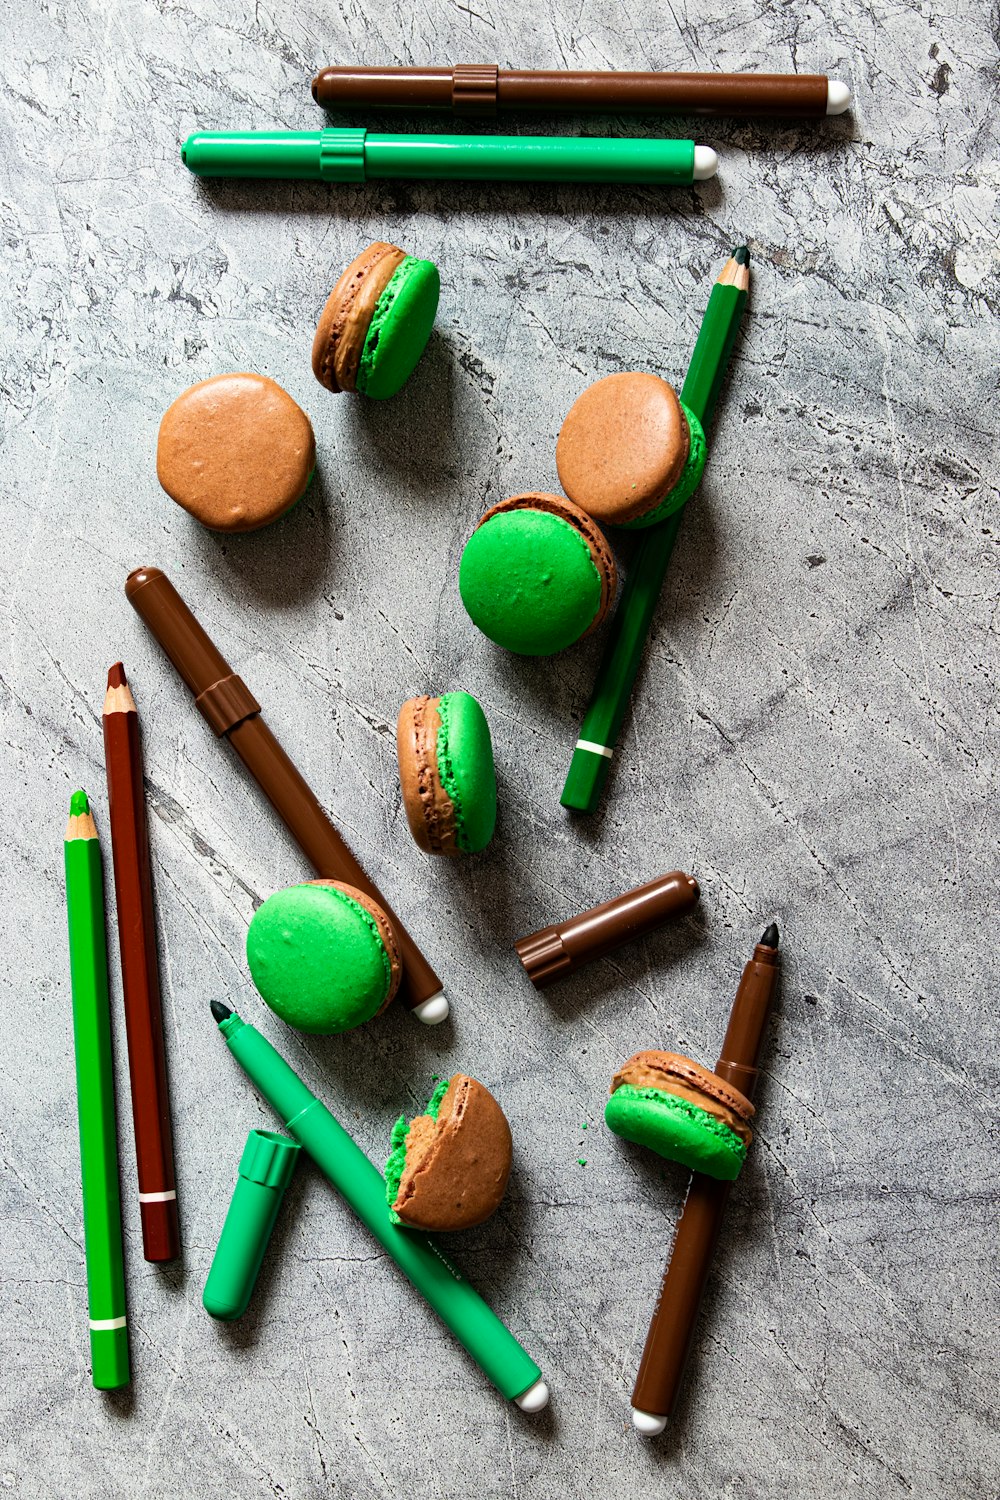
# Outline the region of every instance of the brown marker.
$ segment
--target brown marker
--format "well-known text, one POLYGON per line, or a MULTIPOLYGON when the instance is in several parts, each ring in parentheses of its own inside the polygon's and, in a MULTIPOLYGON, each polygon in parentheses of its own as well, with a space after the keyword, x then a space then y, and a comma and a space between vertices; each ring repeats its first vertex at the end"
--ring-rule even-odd
MULTIPOLYGON (((694 1172, 645 1344, 631 1403, 635 1428, 652 1437, 662 1432, 676 1404, 706 1281, 732 1184, 694 1172)), ((744 968, 715 1073, 751 1098, 757 1078, 760 1049, 778 975, 778 928, 771 923, 744 968)))
POLYGON ((626 942, 643 936, 669 920, 685 913, 698 902, 700 891, 695 879, 681 871, 673 871, 566 921, 546 927, 531 935, 517 940, 515 950, 533 984, 540 989, 607 955, 626 942))
POLYGON ((445 67, 327 67, 312 82, 312 94, 320 105, 345 111, 359 108, 444 109, 459 115, 490 118, 503 111, 623 112, 745 117, 816 118, 843 113, 852 103, 847 85, 822 75, 643 72, 590 72, 503 70, 492 64, 445 67))
POLYGON ((148 835, 138 716, 123 666, 119 661, 109 669, 103 713, 103 728, 121 967, 144 1259, 164 1263, 180 1256, 180 1240, 168 1088, 165 1059, 148 835))
POLYGON ((195 698, 196 705, 217 736, 228 739, 319 876, 351 884, 376 901, 390 918, 400 947, 404 973, 400 994, 406 1006, 428 1025, 444 1020, 450 1011, 441 982, 383 896, 362 869, 299 772, 261 717, 261 708, 240 677, 234 673, 168 579, 158 568, 133 570, 126 582, 126 596, 158 641, 195 698))

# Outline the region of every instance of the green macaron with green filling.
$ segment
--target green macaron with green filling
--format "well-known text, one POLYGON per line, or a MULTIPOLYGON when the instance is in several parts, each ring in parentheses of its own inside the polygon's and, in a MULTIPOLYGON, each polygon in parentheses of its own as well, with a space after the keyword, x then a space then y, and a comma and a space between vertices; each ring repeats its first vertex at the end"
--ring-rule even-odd
POLYGON ((485 714, 475 698, 462 690, 433 697, 426 695, 411 698, 402 705, 397 721, 397 746, 403 803, 413 837, 425 852, 452 855, 478 852, 491 841, 496 823, 497 789, 491 736, 485 714))
POLYGON ((412 373, 428 341, 437 310, 441 281, 434 262, 412 256, 388 242, 375 242, 360 253, 339 278, 320 315, 312 347, 312 368, 317 379, 330 391, 354 391, 380 401, 396 394, 412 373))
POLYGON ((732 1181, 739 1175, 752 1135, 749 1125, 755 1107, 742 1093, 709 1069, 679 1054, 647 1049, 631 1057, 615 1075, 604 1117, 610 1129, 625 1139, 648 1146, 661 1156, 718 1179, 732 1181))
POLYGON ((484 514, 463 550, 459 572, 459 590, 465 609, 476 626, 493 642, 520 655, 548 655, 567 648, 602 623, 613 602, 617 584, 616 564, 609 544, 591 516, 565 497, 545 492, 530 492, 506 499, 484 514))
POLYGON ((291 886, 268 897, 255 912, 247 934, 247 959, 253 981, 268 1006, 289 1025, 308 1034, 335 1034, 359 1026, 383 1010, 395 996, 401 974, 401 960, 391 924, 381 906, 359 890, 339 882, 319 880, 291 886))

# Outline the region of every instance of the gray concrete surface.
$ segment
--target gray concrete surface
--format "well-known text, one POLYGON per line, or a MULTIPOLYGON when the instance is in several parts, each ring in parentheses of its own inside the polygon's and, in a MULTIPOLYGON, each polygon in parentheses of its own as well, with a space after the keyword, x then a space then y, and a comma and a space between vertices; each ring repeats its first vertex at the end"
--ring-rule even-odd
MULTIPOLYGON (((417 4, 16 3, 7 6, 2 68, 3 757, 7 834, 2 1071, 0 1493, 25 1497, 471 1497, 995 1496, 996 983, 992 915, 996 431, 996 51, 979 5, 685 6, 417 4), (753 297, 701 494, 685 520, 612 785, 600 816, 572 823, 557 798, 602 641, 547 662, 510 659, 476 636, 456 596, 458 552, 482 508, 519 488, 556 486, 553 440, 570 401, 596 376, 634 366, 681 379, 712 278, 741 239, 754 253, 753 297), (854 85, 857 111, 825 126, 701 123, 695 133, 721 151, 720 178, 698 190, 197 184, 179 165, 177 144, 193 127, 316 127, 307 81, 324 61, 484 60, 540 65, 828 70, 854 85), (433 1074, 463 1068, 494 1087, 513 1123, 518 1159, 508 1199, 494 1221, 448 1248, 540 1362, 554 1390, 550 1412, 531 1420, 500 1400, 311 1168, 299 1171, 253 1311, 236 1328, 213 1325, 199 1300, 245 1130, 273 1122, 216 1037, 207 1004, 219 995, 262 1024, 377 1159, 395 1115, 424 1101, 433 1074), (90 1388, 60 842, 70 790, 87 785, 107 831, 99 716, 107 664, 125 658, 144 726, 185 1256, 167 1271, 141 1261, 118 983, 114 993, 134 1384, 128 1397, 102 1398, 90 1388), (297 1039, 263 1010, 244 969, 244 933, 256 901, 307 872, 252 785, 210 734, 122 596, 127 570, 151 562, 166 568, 248 682, 344 832, 448 979, 454 1024, 428 1032, 399 1009, 346 1038, 297 1039), (684 1186, 683 1174, 608 1135, 601 1113, 613 1067, 637 1047, 662 1044, 714 1059, 740 966, 772 916, 782 923, 785 969, 751 1161, 735 1192, 679 1419, 663 1442, 643 1444, 627 1426, 628 1395, 684 1186), (199 530, 158 488, 152 461, 160 413, 189 382, 242 367, 276 377, 313 416, 320 477, 296 511, 270 531, 228 540, 199 530), (417 378, 391 405, 327 395, 309 373, 310 332, 333 278, 364 242, 385 236, 438 261, 445 284, 437 328, 417 378), (411 844, 398 797, 392 726, 404 696, 462 686, 481 698, 495 734, 503 804, 496 843, 481 859, 435 864, 411 844), (705 894, 697 916, 538 996, 513 962, 512 938, 674 865, 696 872, 705 894)), ((568 121, 567 129, 643 131, 644 122, 568 121)))

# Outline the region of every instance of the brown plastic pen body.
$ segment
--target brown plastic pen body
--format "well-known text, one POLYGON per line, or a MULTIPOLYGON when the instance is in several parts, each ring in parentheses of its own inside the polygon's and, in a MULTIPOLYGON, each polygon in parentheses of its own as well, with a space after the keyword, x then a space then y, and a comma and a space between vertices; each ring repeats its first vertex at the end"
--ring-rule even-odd
POLYGON ((535 988, 542 989, 557 980, 572 974, 585 964, 601 959, 628 941, 642 937, 664 923, 689 911, 699 900, 699 888, 696 880, 682 871, 673 871, 564 921, 546 927, 515 942, 515 950, 535 988))
MULTIPOLYGON (((662 1430, 676 1404, 706 1282, 732 1184, 694 1172, 649 1329, 631 1401, 635 1426, 649 1436, 662 1430)), ((778 972, 778 930, 773 925, 768 928, 743 971, 715 1072, 750 1098, 754 1090, 762 1041, 775 989, 778 972)))
POLYGON ((134 570, 126 581, 126 594, 192 692, 198 708, 217 735, 228 739, 319 876, 352 884, 380 904, 393 924, 403 959, 404 979, 399 993, 408 1009, 419 1011, 421 1019, 436 1021, 448 1014, 441 981, 374 883, 369 879, 329 819, 311 789, 261 717, 260 705, 227 663, 165 575, 156 568, 134 570), (434 999, 436 1006, 420 1014, 420 1008, 434 999))
POLYGON ((109 669, 103 723, 117 915, 144 1258, 156 1263, 173 1260, 181 1253, 167 1076, 163 1035, 148 836, 137 710, 121 662, 109 669))
POLYGON ((846 108, 851 96, 844 86, 821 75, 735 73, 536 71, 500 69, 493 64, 459 65, 452 67, 327 67, 312 82, 313 99, 327 108, 349 110, 364 108, 440 109, 467 116, 491 117, 502 111, 603 112, 787 118, 820 118, 846 108))

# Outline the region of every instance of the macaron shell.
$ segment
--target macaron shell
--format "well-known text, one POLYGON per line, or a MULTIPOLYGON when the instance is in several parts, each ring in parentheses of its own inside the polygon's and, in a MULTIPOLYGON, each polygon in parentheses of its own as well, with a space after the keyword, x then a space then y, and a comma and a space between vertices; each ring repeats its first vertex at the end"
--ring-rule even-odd
POLYGON ((680 478, 667 494, 659 506, 638 519, 619 523, 622 529, 633 530, 655 525, 671 516, 685 505, 699 485, 703 474, 707 458, 707 443, 701 423, 691 410, 682 402, 682 410, 687 421, 690 440, 688 456, 680 478))
POLYGON ((329 881, 300 884, 275 893, 255 913, 247 933, 247 959, 253 981, 268 1006, 288 1024, 310 1034, 333 1034, 351 1029, 374 1017, 391 999, 399 978, 399 958, 387 919, 383 928, 372 912, 373 903, 352 887, 329 881))
POLYGON ((159 423, 156 463, 159 482, 172 499, 209 529, 233 533, 250 531, 274 521, 291 508, 307 488, 315 466, 317 448, 309 417, 276 382, 253 372, 238 372, 210 378, 187 389, 172 403, 159 423))
POLYGON ((690 437, 676 391, 660 377, 643 372, 626 372, 605 377, 588 387, 574 402, 560 430, 555 454, 560 481, 568 497, 604 525, 619 525, 640 519, 658 507, 681 476, 688 456, 690 437))
POLYGON ((497 807, 497 789, 494 758, 490 731, 484 712, 476 699, 466 692, 458 691, 442 695, 437 702, 439 728, 436 738, 436 765, 441 785, 454 809, 455 841, 459 850, 465 853, 479 852, 489 843, 495 830, 497 807))
POLYGON ((726 1181, 736 1180, 745 1158, 746 1146, 729 1127, 693 1103, 657 1089, 637 1089, 625 1084, 610 1096, 605 1111, 605 1120, 611 1130, 623 1138, 648 1147, 664 1158, 676 1161, 692 1170, 726 1181))
POLYGON ((357 373, 357 390, 372 399, 386 399, 396 394, 412 373, 427 344, 437 311, 440 292, 440 276, 432 261, 406 256, 397 268, 374 309, 357 373))
POLYGON ((382 295, 397 269, 407 257, 402 249, 387 242, 373 242, 357 255, 337 281, 321 313, 314 338, 311 358, 313 372, 319 382, 334 393, 355 390, 359 365, 373 316, 382 295))
POLYGON ((743 1122, 749 1122, 755 1114, 755 1105, 730 1083, 708 1068, 684 1055, 656 1049, 646 1049, 630 1057, 615 1074, 612 1083, 612 1092, 624 1085, 646 1088, 653 1087, 674 1091, 678 1085, 699 1094, 743 1122))
POLYGON ((431 1231, 450 1231, 474 1227, 489 1218, 503 1198, 511 1170, 512 1140, 507 1118, 491 1093, 478 1081, 465 1075, 456 1075, 450 1081, 434 1123, 425 1115, 412 1122, 407 1139, 407 1159, 393 1208, 406 1226, 431 1231))
POLYGON ((441 726, 439 699, 425 695, 405 701, 397 719, 397 752, 404 809, 414 840, 425 852, 437 854, 458 854, 455 807, 443 786, 438 772, 437 741, 441 726))
POLYGON ((599 624, 609 608, 618 581, 612 553, 591 519, 562 497, 541 492, 510 498, 486 513, 464 548, 459 571, 459 591, 470 618, 493 642, 522 655, 548 655, 568 647, 599 624))

